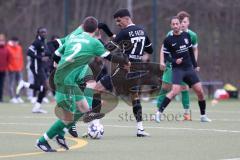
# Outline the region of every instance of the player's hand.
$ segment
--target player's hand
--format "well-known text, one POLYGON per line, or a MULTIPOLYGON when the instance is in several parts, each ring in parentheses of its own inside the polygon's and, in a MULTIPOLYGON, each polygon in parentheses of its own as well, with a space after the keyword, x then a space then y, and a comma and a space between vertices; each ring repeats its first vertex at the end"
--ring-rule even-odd
POLYGON ((57 68, 58 64, 55 62, 53 62, 53 67, 56 68, 57 68))
POLYGON ((183 60, 183 58, 179 58, 176 60, 176 64, 181 64, 183 60))
POLYGON ((131 63, 132 62, 128 62, 128 64, 125 64, 123 68, 127 70, 129 72, 130 71, 131 63))
POLYGON ((160 70, 163 71, 166 69, 166 65, 163 61, 163 63, 160 63, 160 70))
POLYGON ((150 61, 150 57, 149 54, 144 54, 142 57, 142 61, 145 62, 149 62, 150 61))
POLYGON ((196 67, 195 70, 195 71, 199 72, 200 71, 200 67, 196 67))

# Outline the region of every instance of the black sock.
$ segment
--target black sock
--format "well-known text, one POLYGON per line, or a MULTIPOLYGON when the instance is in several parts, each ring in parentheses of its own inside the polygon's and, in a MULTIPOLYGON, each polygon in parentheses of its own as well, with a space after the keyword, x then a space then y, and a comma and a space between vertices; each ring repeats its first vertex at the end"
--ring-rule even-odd
POLYGON ((206 103, 206 101, 204 100, 200 101, 198 101, 199 106, 201 115, 205 115, 206 103))
POLYGON ((39 91, 40 90, 40 86, 39 85, 31 84, 30 84, 29 88, 31 89, 35 89, 33 90, 37 91, 35 90, 39 91))
POLYGON ((100 113, 101 109, 101 94, 99 93, 95 93, 93 96, 92 107, 92 111, 95 113, 100 113))
POLYGON ((160 106, 159 111, 160 112, 162 113, 170 102, 172 102, 170 101, 172 100, 167 97, 166 96, 160 106))
POLYGON ((133 111, 135 118, 137 122, 141 122, 142 120, 142 107, 140 101, 141 100, 133 100, 132 103, 133 107, 133 111))
POLYGON ((46 94, 46 90, 47 91, 45 87, 43 87, 43 89, 39 92, 37 100, 38 103, 42 103, 42 101, 46 94))

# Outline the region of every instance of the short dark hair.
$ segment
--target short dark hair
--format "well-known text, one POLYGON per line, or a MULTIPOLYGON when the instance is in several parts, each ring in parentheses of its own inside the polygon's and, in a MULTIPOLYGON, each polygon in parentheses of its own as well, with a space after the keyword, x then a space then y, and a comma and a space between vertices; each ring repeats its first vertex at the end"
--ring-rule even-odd
POLYGON ((39 34, 43 32, 45 32, 46 34, 47 30, 45 27, 39 27, 37 30, 37 34, 39 34))
POLYGON ((185 17, 186 17, 190 18, 190 14, 188 12, 184 11, 180 11, 177 15, 177 16, 181 22, 185 17))
POLYGON ((173 19, 178 19, 180 21, 179 17, 177 16, 173 16, 170 18, 170 22, 171 24, 173 19))
POLYGON ((92 33, 95 32, 98 27, 98 21, 95 17, 91 16, 87 17, 86 17, 83 22, 83 30, 86 32, 92 33))
POLYGON ((131 17, 130 13, 128 9, 122 8, 124 9, 120 9, 115 12, 113 16, 114 18, 114 19, 118 17, 120 17, 121 18, 126 16, 131 17))

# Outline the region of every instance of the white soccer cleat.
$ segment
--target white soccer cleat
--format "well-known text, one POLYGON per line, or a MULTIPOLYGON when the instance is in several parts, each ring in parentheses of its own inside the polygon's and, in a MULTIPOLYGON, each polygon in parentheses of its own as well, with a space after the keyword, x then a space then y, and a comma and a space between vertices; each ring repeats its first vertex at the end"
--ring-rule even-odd
POLYGON ((138 129, 137 132, 137 137, 146 137, 150 136, 150 134, 144 131, 146 130, 142 129, 144 130, 138 129))
POLYGON ((16 95, 19 95, 20 93, 21 89, 25 87, 25 81, 21 80, 20 81, 16 89, 16 95))
POLYGON ((19 98, 16 98, 19 104, 20 103, 24 103, 24 101, 21 97, 17 97, 19 98))
POLYGON ((32 110, 32 113, 42 113, 46 114, 48 112, 45 110, 41 109, 41 104, 39 103, 35 103, 35 104, 32 110))
POLYGON ((19 101, 15 98, 12 98, 12 100, 11 98, 9 102, 15 104, 19 103, 17 102, 19 101))
POLYGON ((34 109, 33 107, 32 112, 33 113, 40 113, 47 114, 48 112, 47 111, 40 108, 38 109, 34 109))
POLYGON ((206 115, 201 115, 200 120, 202 122, 211 122, 213 120, 209 119, 206 115))

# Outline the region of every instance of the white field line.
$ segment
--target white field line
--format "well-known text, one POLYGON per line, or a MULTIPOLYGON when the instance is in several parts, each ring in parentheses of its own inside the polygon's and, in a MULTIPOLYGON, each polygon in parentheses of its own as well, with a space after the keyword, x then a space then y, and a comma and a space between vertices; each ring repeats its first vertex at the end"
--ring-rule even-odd
MULTIPOLYGON (((147 126, 144 128, 149 129, 153 129, 170 130, 177 130, 194 131, 202 131, 200 132, 205 131, 210 132, 227 133, 240 133, 240 131, 239 130, 235 130, 219 129, 213 129, 215 128, 210 129, 198 128, 178 127, 165 127, 151 126, 147 126)), ((48 123, 7 123, 1 122, 0 125, 7 125, 30 126, 49 126, 52 124, 48 123)), ((121 128, 136 128, 136 126, 120 125, 116 125, 104 124, 104 127, 121 128)), ((86 124, 82 125, 79 126, 86 126, 86 124)))

